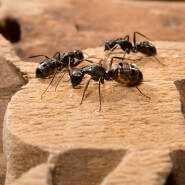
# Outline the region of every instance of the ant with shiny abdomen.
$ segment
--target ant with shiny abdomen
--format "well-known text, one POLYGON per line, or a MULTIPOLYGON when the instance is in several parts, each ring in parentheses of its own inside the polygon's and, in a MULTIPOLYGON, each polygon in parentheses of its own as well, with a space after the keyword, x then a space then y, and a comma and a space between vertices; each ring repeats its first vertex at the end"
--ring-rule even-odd
POLYGON ((105 42, 105 47, 104 49, 105 51, 108 50, 112 52, 119 46, 125 53, 129 54, 131 52, 135 53, 139 52, 147 56, 153 56, 160 64, 164 65, 164 64, 160 62, 158 58, 156 57, 157 53, 157 49, 156 48, 152 43, 148 41, 136 42, 136 34, 137 34, 149 40, 146 36, 138 32, 134 32, 133 41, 133 45, 129 40, 129 35, 127 35, 123 38, 119 38, 114 40, 109 40, 105 42))
MULTIPOLYGON (((98 83, 99 100, 100 104, 99 107, 99 111, 101 111, 101 84, 104 84, 104 80, 109 80, 107 81, 113 80, 119 83, 124 84, 129 87, 135 86, 141 94, 150 99, 147 95, 143 94, 139 88, 136 86, 140 85, 143 80, 143 75, 141 71, 133 64, 129 64, 125 62, 121 62, 117 65, 113 65, 113 59, 116 57, 112 57, 109 64, 109 69, 106 71, 104 67, 102 66, 101 61, 103 60, 100 60, 100 64, 98 65, 89 65, 73 71, 71 72, 70 70, 70 75, 71 83, 73 88, 80 84, 83 79, 85 74, 89 75, 90 77, 85 86, 80 104, 82 104, 83 100, 84 100, 85 94, 91 80, 97 81, 98 83)), ((123 60, 122 56, 121 58, 117 57, 115 58, 123 60)))

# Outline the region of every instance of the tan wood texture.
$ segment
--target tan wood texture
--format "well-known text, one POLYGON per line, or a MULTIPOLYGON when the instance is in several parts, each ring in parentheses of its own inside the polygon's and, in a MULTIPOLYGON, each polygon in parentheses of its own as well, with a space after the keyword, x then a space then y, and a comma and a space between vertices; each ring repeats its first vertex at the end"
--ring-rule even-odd
MULTIPOLYGON (((178 182, 183 184, 182 180, 178 177, 185 172, 179 163, 184 164, 183 156, 185 138, 184 131, 184 119, 181 109, 180 95, 174 83, 178 84, 178 88, 182 96, 183 81, 177 81, 184 78, 185 74, 184 66, 185 54, 185 43, 161 42, 155 42, 158 52, 157 56, 165 66, 160 65, 153 57, 145 57, 139 54, 132 54, 127 57, 134 58, 144 57, 143 59, 135 62, 144 74, 144 81, 139 87, 144 93, 152 98, 149 100, 138 92, 136 88, 128 88, 116 82, 111 82, 107 81, 101 88, 102 98, 102 110, 99 114, 98 86, 96 82, 91 83, 84 101, 82 105, 79 105, 82 96, 83 88, 87 80, 87 76, 81 85, 79 89, 71 89, 69 81, 69 77, 67 75, 60 84, 56 92, 54 90, 55 84, 62 73, 59 73, 54 83, 44 95, 41 99, 41 95, 47 86, 51 79, 36 79, 34 73, 37 65, 33 63, 26 63, 16 60, 11 62, 24 73, 27 72, 28 83, 12 97, 7 109, 4 121, 4 150, 6 154, 7 162, 7 167, 6 184, 8 185, 17 178, 22 178, 22 174, 32 168, 42 163, 55 164, 51 173, 53 184, 116 184, 162 184, 170 182, 167 178, 171 172, 170 178, 178 182)), ((103 58, 106 56, 102 48, 84 50, 91 56, 103 58)), ((121 56, 121 50, 116 50, 114 55, 121 56)), ((88 65, 84 63, 81 65, 88 65)))

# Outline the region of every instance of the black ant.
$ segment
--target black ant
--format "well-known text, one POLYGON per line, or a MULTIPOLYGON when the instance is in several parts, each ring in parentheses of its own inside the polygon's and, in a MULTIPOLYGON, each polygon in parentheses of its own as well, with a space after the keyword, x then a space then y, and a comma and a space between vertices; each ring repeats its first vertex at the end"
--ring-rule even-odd
POLYGON ((101 94, 100 85, 103 84, 104 84, 104 80, 110 80, 110 79, 104 68, 103 66, 102 68, 101 60, 99 65, 93 64, 95 65, 86 66, 76 70, 71 73, 70 74, 71 83, 73 88, 80 84, 85 74, 87 74, 91 76, 87 82, 83 92, 82 98, 80 104, 82 104, 85 94, 91 80, 98 81, 99 87, 98 85, 99 93, 99 103, 100 101, 99 112, 101 109, 101 94))
POLYGON ((71 68, 75 67, 81 63, 81 62, 85 60, 92 63, 92 61, 85 59, 84 58, 83 52, 79 50, 75 50, 75 51, 65 53, 61 56, 60 52, 56 52, 51 59, 50 57, 49 57, 45 55, 41 54, 33 56, 27 57, 30 58, 41 57, 45 57, 45 59, 41 62, 39 63, 37 68, 36 69, 36 77, 39 78, 45 78, 49 76, 54 74, 56 71, 60 71, 64 68, 66 68, 70 65, 71 68), (76 59, 77 61, 74 60, 76 59))
POLYGON ((135 53, 139 52, 147 56, 153 56, 160 64, 165 65, 161 63, 155 55, 157 55, 157 51, 155 46, 150 42, 148 41, 136 42, 136 34, 137 34, 149 40, 146 36, 138 32, 134 32, 133 41, 133 45, 129 40, 129 35, 127 35, 123 38, 119 38, 114 40, 110 40, 106 41, 104 50, 110 50, 112 52, 119 46, 125 53, 129 54, 131 52, 135 53))
POLYGON ((90 77, 85 86, 80 104, 82 104, 85 94, 91 80, 98 81, 99 87, 98 85, 99 99, 100 104, 99 109, 99 113, 101 110, 101 90, 100 88, 101 84, 104 84, 104 80, 114 80, 118 82, 119 83, 124 84, 128 86, 134 86, 138 89, 140 93, 150 99, 151 98, 147 96, 141 92, 137 85, 141 85, 140 84, 143 80, 143 76, 141 71, 133 64, 123 63, 125 62, 120 63, 116 66, 112 64, 114 58, 120 59, 124 60, 123 59, 122 57, 112 57, 109 65, 109 69, 106 71, 104 67, 103 67, 101 63, 102 59, 99 65, 92 65, 83 67, 80 69, 75 70, 72 72, 70 72, 70 76, 71 82, 73 88, 80 84, 83 79, 84 75, 86 74, 90 75, 90 77))
MULTIPOLYGON (((29 58, 41 57, 45 57, 45 59, 41 62, 39 63, 37 68, 36 69, 36 77, 39 78, 45 78, 51 75, 53 75, 52 79, 50 83, 43 93, 42 93, 41 97, 47 90, 52 83, 55 77, 56 73, 64 69, 69 68, 67 67, 73 68, 80 64, 82 61, 86 61, 92 63, 94 63, 90 60, 86 59, 84 59, 84 54, 89 55, 79 50, 75 50, 75 51, 65 53, 61 56, 60 52, 56 52, 51 59, 50 57, 40 54, 41 55, 30 56, 29 58)), ((59 83, 64 76, 67 72, 65 72, 60 79, 57 84, 55 88, 55 91, 59 83)))
POLYGON ((58 58, 60 54, 58 53, 60 52, 58 52, 54 54, 52 58, 51 58, 46 55, 41 54, 33 56, 27 57, 30 58, 41 57, 45 57, 45 58, 42 62, 41 61, 38 65, 36 69, 36 78, 45 78, 49 76, 54 74, 56 70, 61 70, 61 64, 59 59, 58 58))

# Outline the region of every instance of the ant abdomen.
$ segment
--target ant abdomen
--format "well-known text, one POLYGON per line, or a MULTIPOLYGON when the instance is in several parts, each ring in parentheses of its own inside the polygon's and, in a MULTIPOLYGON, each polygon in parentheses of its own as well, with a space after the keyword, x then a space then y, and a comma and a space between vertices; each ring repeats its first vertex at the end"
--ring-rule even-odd
POLYGON ((135 50, 135 52, 139 52, 145 54, 147 56, 155 56, 157 53, 156 47, 150 42, 146 41, 142 42, 140 42, 136 43, 135 50))
POLYGON ((36 69, 36 77, 39 78, 45 78, 49 76, 54 74, 55 73, 55 69, 56 71, 59 67, 59 62, 55 60, 49 59, 44 60, 43 62, 39 63, 36 69))

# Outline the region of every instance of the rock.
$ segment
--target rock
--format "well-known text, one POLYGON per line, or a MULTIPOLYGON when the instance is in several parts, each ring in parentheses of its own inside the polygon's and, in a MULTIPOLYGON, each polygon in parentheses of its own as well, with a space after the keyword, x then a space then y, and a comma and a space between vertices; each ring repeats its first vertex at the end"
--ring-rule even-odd
POLYGON ((185 16, 184 11, 185 7, 185 3, 181 2, 175 2, 171 3, 163 2, 149 2, 142 1, 142 3, 138 1, 116 1, 104 0, 100 1, 96 0, 87 1, 81 0, 76 1, 74 0, 57 0, 51 3, 49 0, 42 1, 34 0, 29 2, 25 0, 13 1, 15 0, 2 0, 2 5, 0 11, 1 19, 3 19, 7 16, 15 17, 20 24, 22 33, 20 42, 13 44, 19 56, 24 59, 31 55, 42 53, 52 56, 56 51, 60 51, 64 52, 76 49, 82 49, 100 46, 108 39, 122 37, 129 33, 132 41, 132 35, 134 31, 138 31, 144 34, 153 40, 181 41, 185 40, 185 34, 184 30, 185 24, 185 16))
MULTIPOLYGON (((2 138, 2 128, 4 116, 8 102, 9 102, 13 94, 18 90, 19 90, 22 85, 25 84, 25 80, 22 77, 19 70, 15 68, 11 61, 20 60, 16 55, 15 52, 9 42, 2 38, 2 35, 0 38, 1 45, 0 48, 0 67, 1 65, 0 72, 0 79, 1 77, 0 84, 0 111, 0 138, 2 138)), ((0 185, 4 184, 6 169, 6 163, 5 158, 3 152, 3 148, 2 143, 3 145, 2 139, 0 139, 0 185)))
MULTIPOLYGON (((22 182, 26 177, 31 185, 30 171, 37 175, 44 182, 47 175, 38 174, 39 165, 45 163, 53 166, 51 173, 51 180, 54 185, 61 184, 101 184, 105 185, 120 184, 135 185, 137 184, 158 185, 174 183, 180 184, 184 184, 184 179, 180 178, 185 172, 183 167, 185 163, 184 156, 185 148, 184 117, 180 107, 183 106, 183 101, 180 102, 180 96, 183 97, 184 79, 185 73, 184 69, 185 65, 184 61, 185 43, 167 42, 155 42, 158 52, 158 58, 165 66, 157 62, 154 57, 145 57, 141 60, 136 62, 137 66, 143 73, 144 77, 144 81, 139 87, 142 92, 151 97, 150 101, 145 97, 135 88, 129 88, 112 81, 107 81, 101 87, 102 99, 102 111, 99 113, 98 87, 96 82, 92 82, 87 91, 83 104, 79 106, 87 76, 79 89, 73 89, 69 86, 68 77, 66 76, 59 85, 58 90, 54 92, 55 84, 62 74, 58 74, 53 84, 41 99, 41 95, 49 83, 51 79, 36 79, 34 72, 36 67, 35 63, 27 63, 17 60, 11 62, 22 72, 28 76, 28 83, 12 97, 7 109, 4 121, 4 129, 3 134, 4 146, 7 162, 6 185, 16 182, 22 182)), ((92 49, 86 49, 85 52, 92 56, 101 58, 106 56, 102 47, 92 49)), ((129 54, 129 58, 141 58, 140 54, 129 54)), ((120 51, 116 50, 115 55, 121 55, 120 51)), ((103 65, 107 66, 107 62, 103 65)))

